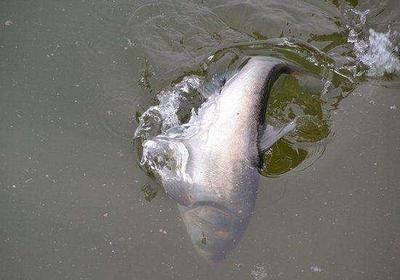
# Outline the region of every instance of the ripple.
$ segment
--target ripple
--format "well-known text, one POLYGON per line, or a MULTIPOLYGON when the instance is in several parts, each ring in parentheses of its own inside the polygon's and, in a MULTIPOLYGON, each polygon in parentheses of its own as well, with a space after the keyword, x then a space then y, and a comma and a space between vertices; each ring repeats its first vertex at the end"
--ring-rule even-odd
POLYGON ((103 100, 96 106, 96 110, 97 125, 99 129, 108 133, 109 134, 119 138, 129 140, 133 139, 134 133, 135 128, 136 130, 135 112, 137 109, 138 100, 133 96, 126 96, 124 92, 113 92, 113 96, 103 100))

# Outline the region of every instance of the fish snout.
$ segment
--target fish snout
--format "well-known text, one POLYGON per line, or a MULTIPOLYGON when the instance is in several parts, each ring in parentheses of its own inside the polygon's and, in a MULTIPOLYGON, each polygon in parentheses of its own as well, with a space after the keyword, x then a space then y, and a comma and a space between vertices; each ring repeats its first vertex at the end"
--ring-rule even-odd
POLYGON ((242 220, 230 210, 220 205, 213 203, 197 203, 189 209, 184 211, 182 214, 183 219, 192 242, 198 252, 206 259, 212 262, 217 262, 223 260, 226 256, 236 245, 241 238, 244 231, 242 224, 242 220))

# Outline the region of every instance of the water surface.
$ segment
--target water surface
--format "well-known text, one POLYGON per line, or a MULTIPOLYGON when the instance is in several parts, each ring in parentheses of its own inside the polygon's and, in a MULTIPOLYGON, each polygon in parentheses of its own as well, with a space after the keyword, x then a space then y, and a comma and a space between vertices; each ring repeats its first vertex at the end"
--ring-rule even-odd
MULTIPOLYGON (((0 5, 0 205, 1 213, 0 244, 0 278, 10 279, 323 279, 399 279, 400 238, 398 172, 400 154, 399 113, 400 108, 398 60, 400 6, 398 1, 246 1, 75 1, 62 3, 43 1, 3 1, 0 5), (132 141, 139 115, 157 102, 156 96, 161 90, 171 87, 189 74, 196 74, 202 77, 225 70, 228 60, 213 64, 208 57, 226 54, 234 54, 283 56, 321 75, 328 82, 327 99, 313 103, 307 99, 300 99, 315 108, 322 104, 323 117, 315 123, 326 121, 327 132, 306 147, 312 149, 321 144, 317 157, 302 161, 292 168, 275 162, 291 153, 284 143, 271 159, 272 168, 262 178, 255 212, 244 239, 224 263, 210 267, 194 250, 177 210, 176 203, 160 192, 148 203, 142 190, 143 186, 155 184, 138 165, 136 151, 132 141), (283 38, 303 44, 279 48, 274 41, 283 38)), ((289 97, 300 91, 292 81, 282 82, 276 91, 288 92, 289 97)), ((275 109, 292 100, 276 99, 275 109)))

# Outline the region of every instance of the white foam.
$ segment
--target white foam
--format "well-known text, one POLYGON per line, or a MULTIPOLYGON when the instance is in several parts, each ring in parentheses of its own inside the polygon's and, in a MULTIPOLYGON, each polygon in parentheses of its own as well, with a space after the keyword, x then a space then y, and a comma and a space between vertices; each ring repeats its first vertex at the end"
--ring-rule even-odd
POLYGON ((400 73, 400 62, 399 58, 396 53, 398 52, 398 47, 393 44, 390 39, 392 34, 391 30, 385 33, 377 32, 370 28, 369 33, 369 39, 367 51, 359 56, 359 60, 365 65, 369 67, 368 75, 378 77, 382 76, 386 73, 400 73))
MULTIPOLYGON (((138 127, 135 133, 136 138, 142 138, 143 142, 142 146, 143 150, 142 154, 141 165, 149 167, 153 171, 159 174, 163 180, 175 179, 190 181, 191 179, 186 172, 186 166, 189 155, 184 143, 180 140, 186 136, 188 128, 187 125, 182 124, 178 116, 178 112, 181 107, 185 105, 186 97, 191 90, 198 90, 204 81, 199 76, 187 76, 180 82, 174 86, 166 90, 161 91, 157 96, 159 104, 151 107, 142 114, 138 127)), ((192 118, 195 115, 192 109, 192 118)))
MULTIPOLYGON (((367 16, 370 10, 363 11, 351 10, 356 16, 356 20, 352 21, 352 26, 347 26, 349 30, 348 42, 352 44, 357 63, 367 67, 367 75, 371 77, 381 77, 386 73, 391 74, 395 74, 400 72, 399 48, 392 42, 398 37, 398 33, 390 30, 384 33, 378 32, 371 28, 369 29, 368 34, 364 31, 367 21, 367 16)), ((354 75, 357 76, 363 74, 363 72, 355 72, 354 75)))
POLYGON ((186 173, 186 169, 189 156, 188 150, 182 142, 157 137, 152 140, 148 140, 143 143, 143 157, 142 155, 141 165, 147 165, 152 170, 156 172, 161 176, 163 180, 170 180, 174 179, 179 180, 184 180, 190 182, 191 180, 190 176, 186 173))
POLYGON ((146 139, 164 133, 169 129, 175 127, 182 125, 177 114, 186 95, 193 89, 198 90, 204 80, 197 76, 187 76, 179 83, 169 89, 161 91, 157 96, 159 103, 158 105, 152 106, 145 111, 140 118, 138 127, 135 132, 135 137, 137 138, 142 136, 146 139))
POLYGON ((315 265, 312 265, 310 268, 311 271, 314 272, 318 272, 319 273, 323 271, 321 268, 315 265))

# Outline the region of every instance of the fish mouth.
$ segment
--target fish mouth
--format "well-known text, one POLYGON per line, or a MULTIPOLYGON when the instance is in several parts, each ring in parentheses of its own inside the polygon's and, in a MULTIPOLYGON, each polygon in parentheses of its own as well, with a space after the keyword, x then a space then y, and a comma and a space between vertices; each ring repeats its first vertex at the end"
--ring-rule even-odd
POLYGON ((189 206, 187 211, 195 210, 196 208, 203 207, 212 207, 226 213, 230 213, 231 215, 235 214, 231 210, 222 204, 214 201, 197 201, 192 204, 189 206))
POLYGON ((201 201, 193 204, 190 208, 182 209, 182 216, 192 242, 197 252, 207 260, 211 262, 218 262, 223 260, 230 251, 234 248, 241 237, 243 231, 239 221, 240 219, 229 209, 223 205, 212 201, 201 201))
POLYGON ((207 227, 210 229, 228 232, 231 231, 233 223, 234 217, 234 213, 229 209, 223 205, 212 201, 199 201, 191 205, 183 214, 184 221, 188 224, 192 224, 201 227, 207 227))

